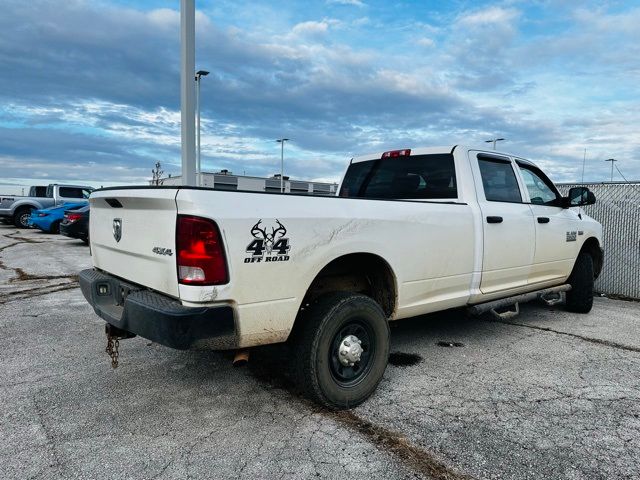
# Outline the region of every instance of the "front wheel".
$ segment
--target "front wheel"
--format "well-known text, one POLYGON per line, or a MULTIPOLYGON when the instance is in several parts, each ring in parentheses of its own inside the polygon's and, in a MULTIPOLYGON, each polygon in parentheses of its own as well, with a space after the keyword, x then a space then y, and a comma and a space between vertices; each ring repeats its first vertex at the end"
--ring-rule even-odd
POLYGON ((341 409, 355 407, 365 401, 375 390, 382 378, 388 361, 389 349, 389 326, 382 309, 375 301, 364 295, 342 292, 322 296, 304 312, 290 340, 294 353, 292 360, 295 364, 297 382, 307 396, 318 403, 333 409, 341 409))
POLYGON ((583 252, 579 254, 568 282, 571 285, 572 289, 566 293, 566 310, 578 313, 587 313, 592 309, 593 301, 594 275, 593 258, 588 254, 583 252))

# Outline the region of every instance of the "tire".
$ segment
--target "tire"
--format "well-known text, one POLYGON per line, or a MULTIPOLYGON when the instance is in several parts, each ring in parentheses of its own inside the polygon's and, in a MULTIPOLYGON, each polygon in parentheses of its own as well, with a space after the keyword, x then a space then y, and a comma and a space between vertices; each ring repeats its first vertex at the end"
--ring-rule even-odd
POLYGON ((593 301, 594 274, 593 259, 589 254, 583 252, 579 254, 568 282, 573 288, 566 293, 566 310, 578 313, 588 313, 592 309, 593 301))
MULTIPOLYGON (((387 365, 389 352, 389 326, 383 311, 375 301, 364 295, 342 292, 338 292, 321 297, 303 312, 289 341, 293 351, 294 379, 305 395, 315 402, 332 409, 342 409, 355 407, 372 395, 382 378, 387 365), (340 363, 340 347, 347 348, 347 344, 356 345, 350 335, 356 336, 362 351, 358 361, 352 356, 353 366, 340 363)), ((353 352, 342 352, 347 355, 353 355, 353 352)), ((348 361, 349 357, 343 357, 343 361, 348 361)))
POLYGON ((31 212, 35 209, 32 207, 20 207, 15 213, 13 218, 13 222, 16 227, 21 228, 28 228, 28 223, 31 212))
POLYGON ((60 232, 60 222, 55 222, 51 225, 50 230, 49 234, 50 233, 55 234, 59 234, 60 232))

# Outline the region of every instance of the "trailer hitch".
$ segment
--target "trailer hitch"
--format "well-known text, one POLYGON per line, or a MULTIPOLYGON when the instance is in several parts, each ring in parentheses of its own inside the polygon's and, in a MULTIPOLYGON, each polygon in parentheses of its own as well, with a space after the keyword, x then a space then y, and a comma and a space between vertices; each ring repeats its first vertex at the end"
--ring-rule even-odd
POLYGON ((119 340, 122 339, 132 338, 136 336, 135 334, 118 328, 108 323, 105 326, 105 333, 107 337, 107 345, 105 350, 111 359, 111 365, 113 369, 117 369, 119 362, 119 340))

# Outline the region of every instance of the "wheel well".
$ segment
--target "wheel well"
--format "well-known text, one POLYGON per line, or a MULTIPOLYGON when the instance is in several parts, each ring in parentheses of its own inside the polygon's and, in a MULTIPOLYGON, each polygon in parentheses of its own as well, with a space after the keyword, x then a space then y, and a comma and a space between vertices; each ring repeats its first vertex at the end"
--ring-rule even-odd
POLYGON ((395 275, 387 262, 377 255, 366 253, 356 253, 343 256, 333 260, 320 271, 311 284, 306 293, 302 303, 302 309, 323 294, 340 291, 361 293, 369 296, 378 303, 388 318, 394 313, 397 299, 397 291, 395 275))
POLYGON ((598 241, 595 237, 591 237, 586 240, 581 249, 581 253, 583 252, 587 253, 591 256, 593 260, 594 272, 594 276, 596 279, 600 275, 603 265, 603 254, 598 241))
POLYGON ((30 211, 36 209, 34 206, 27 204, 17 207, 14 211, 14 216, 18 215, 26 210, 30 211))

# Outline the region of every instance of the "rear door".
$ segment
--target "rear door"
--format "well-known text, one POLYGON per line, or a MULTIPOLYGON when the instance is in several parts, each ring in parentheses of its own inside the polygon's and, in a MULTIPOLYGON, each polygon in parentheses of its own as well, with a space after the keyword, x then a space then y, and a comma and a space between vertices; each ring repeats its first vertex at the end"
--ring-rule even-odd
POLYGON ((479 205, 482 213, 483 231, 483 258, 480 290, 485 294, 523 287, 527 285, 535 250, 535 231, 532 211, 524 201, 521 188, 513 161, 505 156, 471 151, 470 156, 479 205))
POLYGON ((175 199, 178 189, 157 189, 142 188, 138 189, 104 190, 92 193, 90 203, 91 216, 90 223, 90 237, 93 262, 95 267, 116 276, 177 298, 179 296, 175 252, 176 220, 177 212, 175 199))

